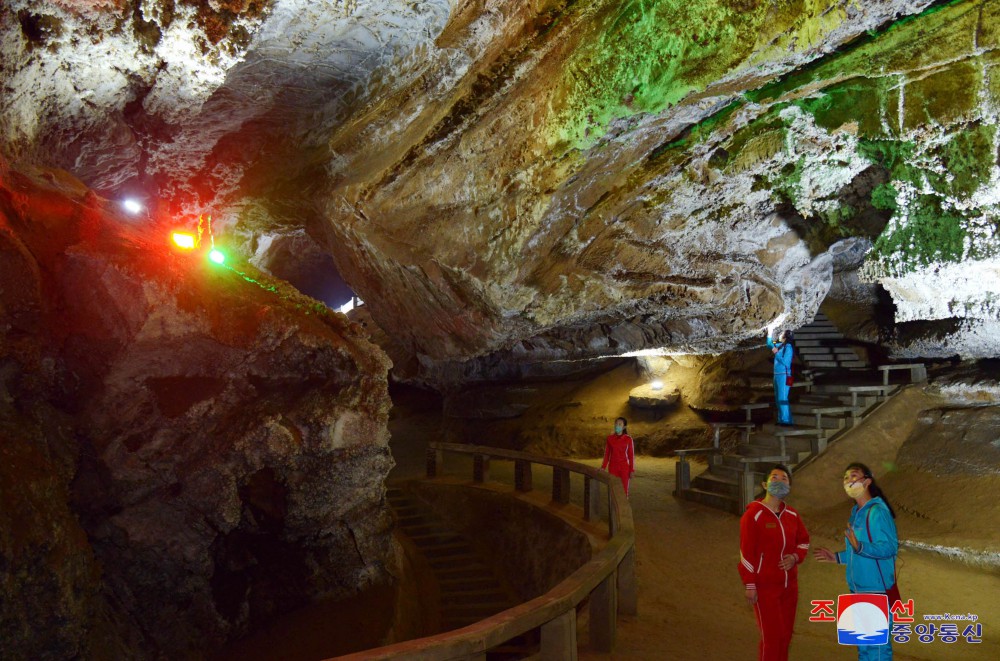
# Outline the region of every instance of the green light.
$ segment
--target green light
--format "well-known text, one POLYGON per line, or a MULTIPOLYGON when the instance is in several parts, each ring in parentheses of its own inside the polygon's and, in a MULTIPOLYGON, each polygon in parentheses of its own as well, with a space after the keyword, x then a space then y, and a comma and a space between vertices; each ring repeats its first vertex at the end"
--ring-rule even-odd
POLYGON ((212 249, 209 253, 209 259, 217 264, 223 264, 225 261, 225 255, 220 251, 216 249, 212 249))

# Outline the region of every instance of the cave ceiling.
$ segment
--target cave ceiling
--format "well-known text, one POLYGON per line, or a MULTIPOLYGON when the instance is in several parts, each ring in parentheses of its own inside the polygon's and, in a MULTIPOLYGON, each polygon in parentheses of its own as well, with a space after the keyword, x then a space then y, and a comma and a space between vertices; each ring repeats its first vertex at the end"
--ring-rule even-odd
POLYGON ((899 355, 983 357, 998 354, 998 139, 1000 1, 786 0, 613 1, 501 0, 21 1, 9 0, 0 11, 0 144, 8 163, 64 168, 105 197, 137 196, 147 203, 149 227, 160 229, 212 214, 222 243, 261 265, 277 261, 263 253, 281 237, 306 238, 328 254, 387 339, 399 371, 467 377, 498 363, 590 358, 644 351, 715 352, 753 345, 775 319, 794 327, 809 321, 839 276, 849 271, 861 300, 887 290, 902 332, 890 339, 899 355), (917 324, 947 323, 947 332, 912 333, 917 324))

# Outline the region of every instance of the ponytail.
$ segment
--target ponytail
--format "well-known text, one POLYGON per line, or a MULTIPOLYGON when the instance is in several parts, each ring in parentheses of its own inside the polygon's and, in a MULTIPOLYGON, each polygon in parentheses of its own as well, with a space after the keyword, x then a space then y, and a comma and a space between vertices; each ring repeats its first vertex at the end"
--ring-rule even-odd
POLYGON ((871 482, 868 488, 869 492, 872 497, 877 497, 881 498, 888 509, 893 518, 896 518, 894 510, 886 496, 882 490, 877 484, 871 470, 865 464, 858 462, 850 464, 845 470, 845 472, 854 469, 860 470, 865 478, 870 479, 871 482))

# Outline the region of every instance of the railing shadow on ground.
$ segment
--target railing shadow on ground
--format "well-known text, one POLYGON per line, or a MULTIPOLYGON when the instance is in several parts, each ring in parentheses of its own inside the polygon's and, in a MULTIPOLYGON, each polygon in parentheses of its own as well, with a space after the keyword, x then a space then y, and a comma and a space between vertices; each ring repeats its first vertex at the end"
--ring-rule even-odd
POLYGON ((571 661, 577 659, 577 606, 589 597, 589 627, 591 648, 604 652, 612 652, 615 642, 618 615, 635 615, 637 611, 637 589, 635 557, 635 531, 631 509, 620 480, 604 471, 571 461, 488 447, 431 442, 427 454, 427 476, 432 479, 443 473, 445 454, 463 455, 472 459, 472 483, 483 483, 489 479, 491 460, 509 461, 514 463, 514 492, 523 494, 533 490, 532 465, 549 466, 552 470, 551 492, 553 504, 570 504, 570 476, 577 473, 583 477, 582 501, 583 521, 598 521, 602 493, 606 494, 608 541, 590 560, 545 594, 471 625, 451 631, 339 657, 345 660, 378 659, 485 659, 489 650, 536 628, 541 628, 541 650, 537 659, 571 661))

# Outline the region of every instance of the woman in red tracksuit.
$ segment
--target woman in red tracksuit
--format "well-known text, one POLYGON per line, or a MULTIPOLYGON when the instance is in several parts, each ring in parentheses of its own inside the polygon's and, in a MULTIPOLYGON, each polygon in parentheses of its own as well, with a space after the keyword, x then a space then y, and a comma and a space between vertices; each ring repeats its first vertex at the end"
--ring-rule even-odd
POLYGON ((631 475, 635 472, 634 453, 634 445, 633 440, 627 433, 627 419, 620 417, 615 420, 615 432, 607 437, 604 457, 601 468, 620 478, 627 497, 629 493, 629 483, 631 475))
POLYGON ((784 465, 776 465, 770 472, 765 483, 766 495, 761 499, 750 503, 740 521, 740 556, 739 573, 745 585, 747 603, 754 607, 760 631, 759 661, 787 661, 798 598, 797 565, 805 559, 809 548, 809 535, 798 513, 783 502, 790 490, 791 474, 784 465))

